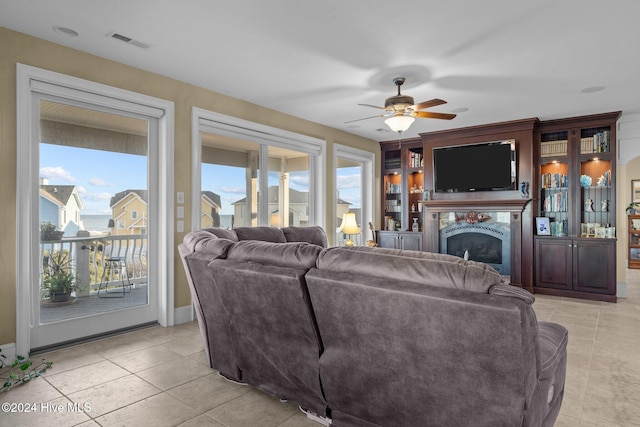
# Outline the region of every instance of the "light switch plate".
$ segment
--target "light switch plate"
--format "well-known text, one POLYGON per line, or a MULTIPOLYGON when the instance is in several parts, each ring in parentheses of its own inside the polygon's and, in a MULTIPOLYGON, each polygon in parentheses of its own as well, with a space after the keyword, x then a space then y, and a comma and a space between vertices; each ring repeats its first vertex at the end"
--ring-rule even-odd
POLYGON ((177 232, 184 232, 184 221, 177 221, 177 232))
POLYGON ((176 201, 179 204, 183 204, 184 202, 184 192, 177 192, 176 201))
POLYGON ((184 207, 182 206, 178 206, 177 209, 177 218, 184 218, 184 207))

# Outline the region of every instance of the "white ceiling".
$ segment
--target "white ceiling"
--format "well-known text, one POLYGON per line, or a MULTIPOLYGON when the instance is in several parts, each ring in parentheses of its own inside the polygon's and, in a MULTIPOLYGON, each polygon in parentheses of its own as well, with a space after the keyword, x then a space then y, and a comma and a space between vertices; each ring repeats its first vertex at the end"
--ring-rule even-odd
POLYGON ((153 0, 0 0, 0 26, 110 59, 375 140, 395 139, 394 133, 379 131, 386 128, 381 117, 345 125, 345 121, 376 115, 377 110, 356 104, 384 105, 384 99, 395 94, 394 76, 407 77, 402 94, 413 96, 416 103, 438 97, 449 102, 428 111, 460 112, 453 121, 418 119, 403 136, 412 138, 423 132, 535 117, 542 120, 621 110, 625 113, 640 113, 640 23, 640 2, 636 0, 393 0, 325 0, 319 1, 283 0, 189 0, 185 1, 153 0), (150 47, 144 49, 107 36, 114 31, 150 47), (74 38, 54 30, 57 25, 75 30, 79 35, 74 38))

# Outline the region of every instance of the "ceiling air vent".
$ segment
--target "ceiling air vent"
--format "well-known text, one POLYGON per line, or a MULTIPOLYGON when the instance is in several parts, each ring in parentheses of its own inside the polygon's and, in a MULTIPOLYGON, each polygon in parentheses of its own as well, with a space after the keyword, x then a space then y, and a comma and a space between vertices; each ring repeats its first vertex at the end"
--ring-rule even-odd
POLYGON ((108 32, 107 36, 124 42, 141 48, 146 49, 150 47, 151 46, 147 44, 136 40, 130 37, 121 34, 114 31, 113 31, 109 33, 108 32))

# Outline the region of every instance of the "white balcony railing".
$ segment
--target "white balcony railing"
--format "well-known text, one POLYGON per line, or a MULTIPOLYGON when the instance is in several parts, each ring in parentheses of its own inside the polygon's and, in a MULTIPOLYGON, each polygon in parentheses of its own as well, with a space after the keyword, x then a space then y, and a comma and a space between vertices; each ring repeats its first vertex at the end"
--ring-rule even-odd
POLYGON ((87 296, 96 291, 104 279, 108 286, 118 284, 123 277, 128 277, 131 284, 140 284, 147 283, 148 274, 147 265, 147 235, 109 235, 101 236, 67 238, 51 241, 40 241, 40 259, 44 260, 40 267, 40 276, 43 276, 45 257, 58 251, 67 251, 72 262, 72 268, 76 278, 77 285, 81 289, 77 296, 87 296), (124 265, 119 273, 113 277, 102 277, 105 269, 105 260, 113 257, 119 257, 123 259, 124 265))

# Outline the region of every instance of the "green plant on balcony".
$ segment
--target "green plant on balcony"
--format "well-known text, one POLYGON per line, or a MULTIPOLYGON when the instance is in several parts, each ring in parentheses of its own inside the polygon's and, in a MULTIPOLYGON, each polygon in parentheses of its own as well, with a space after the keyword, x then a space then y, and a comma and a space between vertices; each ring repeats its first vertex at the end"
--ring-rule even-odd
POLYGON ((41 295, 42 299, 48 299, 52 302, 63 302, 71 299, 71 294, 79 290, 75 278, 72 267, 72 262, 68 252, 60 250, 52 253, 45 253, 43 267, 43 276, 41 286, 41 295))
POLYGON ((49 241, 60 240, 65 232, 61 231, 57 231, 55 225, 48 221, 45 221, 40 226, 40 237, 41 241, 49 241))
POLYGON ((0 369, 5 368, 9 368, 7 377, 2 379, 2 386, 0 389, 0 393, 8 391, 13 387, 21 384, 41 376, 46 370, 52 366, 53 362, 42 359, 40 363, 35 366, 29 359, 22 356, 17 356, 14 362, 8 363, 6 357, 3 353, 0 347, 0 369))

